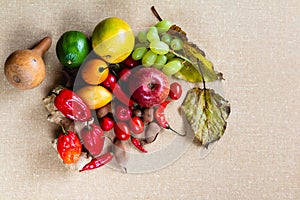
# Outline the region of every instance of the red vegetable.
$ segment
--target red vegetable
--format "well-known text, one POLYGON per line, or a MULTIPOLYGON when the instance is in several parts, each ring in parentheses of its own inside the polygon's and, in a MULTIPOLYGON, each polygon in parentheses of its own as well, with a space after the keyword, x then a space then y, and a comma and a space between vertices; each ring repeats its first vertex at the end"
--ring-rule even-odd
POLYGON ((149 152, 143 147, 141 143, 137 138, 131 137, 131 141, 134 146, 138 149, 144 153, 145 153, 149 152))
POLYGON ((82 100, 79 96, 72 91, 67 89, 62 89, 56 97, 54 101, 54 104, 57 109, 67 117, 73 120, 78 121, 83 121, 81 122, 88 121, 91 117, 91 113, 89 108, 88 107, 82 100))
POLYGON ((63 132, 59 135, 57 142, 57 150, 64 163, 69 164, 71 164, 77 162, 81 154, 82 148, 82 146, 79 138, 78 137, 74 132, 70 131, 65 131, 63 127, 62 128, 63 132))
POLYGON ((129 122, 129 127, 131 131, 135 134, 139 134, 143 132, 144 130, 144 124, 143 122, 139 117, 135 116, 134 117, 133 116, 129 122))
POLYGON ((91 155, 97 155, 101 153, 103 149, 105 138, 105 136, 102 129, 97 125, 95 124, 89 124, 81 130, 81 137, 84 145, 91 155))
POLYGON ((115 123, 114 128, 114 132, 116 137, 120 140, 128 140, 130 137, 130 131, 128 125, 124 122, 117 122, 119 123, 115 123))
POLYGON ((127 96, 127 94, 122 90, 121 86, 117 83, 116 83, 114 88, 113 89, 113 93, 116 98, 121 102, 127 106, 132 107, 138 104, 135 102, 127 96))
POLYGON ((108 152, 98 157, 93 159, 80 170, 79 172, 86 171, 86 170, 90 170, 98 168, 106 164, 112 160, 113 156, 114 155, 110 152, 108 152))
POLYGON ((159 105, 157 109, 155 111, 154 116, 157 123, 162 127, 166 129, 168 129, 172 131, 181 136, 185 136, 187 134, 182 134, 178 132, 172 128, 171 127, 166 119, 164 111, 167 105, 172 101, 169 100, 167 100, 165 101, 159 105))

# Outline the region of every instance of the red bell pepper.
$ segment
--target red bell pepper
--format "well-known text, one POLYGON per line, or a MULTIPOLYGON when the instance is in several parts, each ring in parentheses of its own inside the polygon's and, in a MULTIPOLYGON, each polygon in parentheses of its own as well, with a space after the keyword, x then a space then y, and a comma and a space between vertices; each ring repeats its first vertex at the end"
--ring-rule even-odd
POLYGON ((57 150, 64 163, 69 164, 71 164, 77 162, 81 154, 82 148, 82 146, 79 138, 74 132, 70 131, 65 131, 62 127, 63 131, 59 136, 57 140, 57 150))
POLYGON ((73 120, 78 121, 84 122, 87 121, 91 118, 91 113, 89 107, 84 103, 80 97, 71 90, 66 89, 62 89, 56 97, 54 101, 54 104, 57 109, 67 117, 73 120))
POLYGON ((103 149, 105 138, 105 136, 102 129, 97 125, 95 124, 88 124, 87 126, 82 129, 80 133, 82 138, 83 144, 90 154, 95 156, 101 153, 103 149))

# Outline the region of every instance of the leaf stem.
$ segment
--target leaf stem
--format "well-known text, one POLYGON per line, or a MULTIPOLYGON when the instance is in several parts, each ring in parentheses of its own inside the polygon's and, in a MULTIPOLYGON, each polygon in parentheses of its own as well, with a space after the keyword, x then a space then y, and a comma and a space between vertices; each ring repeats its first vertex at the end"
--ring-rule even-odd
POLYGON ((173 50, 169 50, 169 52, 182 59, 192 64, 193 64, 192 61, 191 61, 187 58, 177 53, 173 50))
MULTIPOLYGON (((205 91, 206 87, 203 73, 201 68, 199 64, 198 67, 199 65, 200 74, 201 72, 202 80, 204 89, 205 91)), ((201 62, 200 61, 197 57, 197 63, 201 62)))
MULTIPOLYGON (((174 54, 176 56, 182 59, 187 62, 188 62, 195 67, 194 63, 192 61, 185 57, 177 53, 173 50, 169 50, 169 52, 174 54)), ((197 57, 197 62, 196 66, 197 64, 201 75, 204 88, 205 90, 206 88, 206 87, 203 73, 201 68, 199 64, 198 63, 200 62, 198 58, 197 57)))
POLYGON ((162 19, 156 10, 154 6, 152 6, 151 9, 152 12, 156 18, 160 21, 162 21, 162 19))

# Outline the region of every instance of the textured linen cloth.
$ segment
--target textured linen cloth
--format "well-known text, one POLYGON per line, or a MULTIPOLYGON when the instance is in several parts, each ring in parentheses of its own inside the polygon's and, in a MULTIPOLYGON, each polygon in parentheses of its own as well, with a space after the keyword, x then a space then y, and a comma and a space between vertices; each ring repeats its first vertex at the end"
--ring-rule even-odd
POLYGON ((0 152, 1 171, 0 199, 179 199, 300 199, 300 115, 300 91, 299 87, 300 61, 300 33, 299 18, 300 2, 296 0, 281 1, 277 0, 249 1, 238 0, 212 1, 194 0, 154 1, 118 0, 35 1, 31 0, 17 1, 0 0, 0 59, 1 63, 0 82, 1 123, 0 152), (58 39, 66 30, 79 30, 90 36, 95 25, 105 18, 115 16, 124 19, 135 29, 146 28, 158 22, 149 9, 153 4, 163 18, 168 19, 180 26, 187 32, 189 39, 205 51, 217 70, 224 73, 223 94, 230 102, 232 109, 225 134, 216 144, 207 155, 203 156, 199 147, 195 142, 174 162, 163 168, 149 173, 128 174, 106 167, 86 173, 78 173, 67 170, 61 163, 50 143, 59 128, 46 120, 48 114, 42 103, 42 99, 60 80, 62 67, 55 56, 55 46, 58 39), (44 57, 47 71, 45 81, 38 87, 32 90, 20 91, 8 84, 3 73, 4 62, 10 53, 18 49, 30 48, 46 35, 52 36, 53 41, 52 46, 44 57))

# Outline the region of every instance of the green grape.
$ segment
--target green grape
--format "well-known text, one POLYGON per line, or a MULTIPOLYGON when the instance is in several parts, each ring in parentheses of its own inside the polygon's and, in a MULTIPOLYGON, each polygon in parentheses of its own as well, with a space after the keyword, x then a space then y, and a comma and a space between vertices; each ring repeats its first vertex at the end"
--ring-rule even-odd
POLYGON ((170 52, 166 54, 167 59, 170 60, 174 58, 176 56, 172 53, 170 52))
POLYGON ((147 33, 143 31, 142 31, 140 32, 139 32, 137 36, 138 40, 138 41, 142 43, 147 42, 147 33))
POLYGON ((142 62, 143 66, 148 67, 152 66, 154 63, 157 57, 157 54, 153 53, 152 50, 148 50, 144 55, 142 59, 142 62))
POLYGON ((139 60, 143 58, 144 54, 147 52, 147 48, 145 47, 139 47, 135 49, 132 54, 132 58, 135 60, 139 60))
POLYGON ((157 40, 153 41, 150 44, 150 48, 154 53, 162 55, 167 54, 169 51, 169 46, 165 43, 161 41, 157 40))
POLYGON ((155 68, 160 69, 164 66, 167 61, 167 57, 164 55, 158 55, 156 59, 154 64, 153 65, 155 68))
POLYGON ((166 33, 161 36, 161 41, 165 42, 166 44, 170 44, 170 43, 172 40, 172 36, 169 34, 166 33))
POLYGON ((174 50, 178 50, 182 49, 183 45, 183 44, 182 40, 178 38, 174 38, 170 43, 170 47, 174 50))
POLYGON ((171 61, 170 61, 164 65, 163 69, 162 67, 162 72, 168 76, 169 76, 173 75, 179 71, 180 71, 180 70, 183 66, 182 62, 179 60, 173 60, 171 61))
POLYGON ((149 42, 151 42, 156 40, 160 40, 158 33, 158 31, 156 27, 152 26, 148 29, 147 36, 147 38, 149 42))
POLYGON ((148 41, 144 43, 135 43, 134 48, 135 49, 142 47, 147 47, 145 48, 149 47, 149 42, 148 41))
POLYGON ((162 33, 168 31, 169 29, 169 28, 174 24, 168 20, 163 20, 159 22, 154 26, 157 27, 159 33, 162 33))

